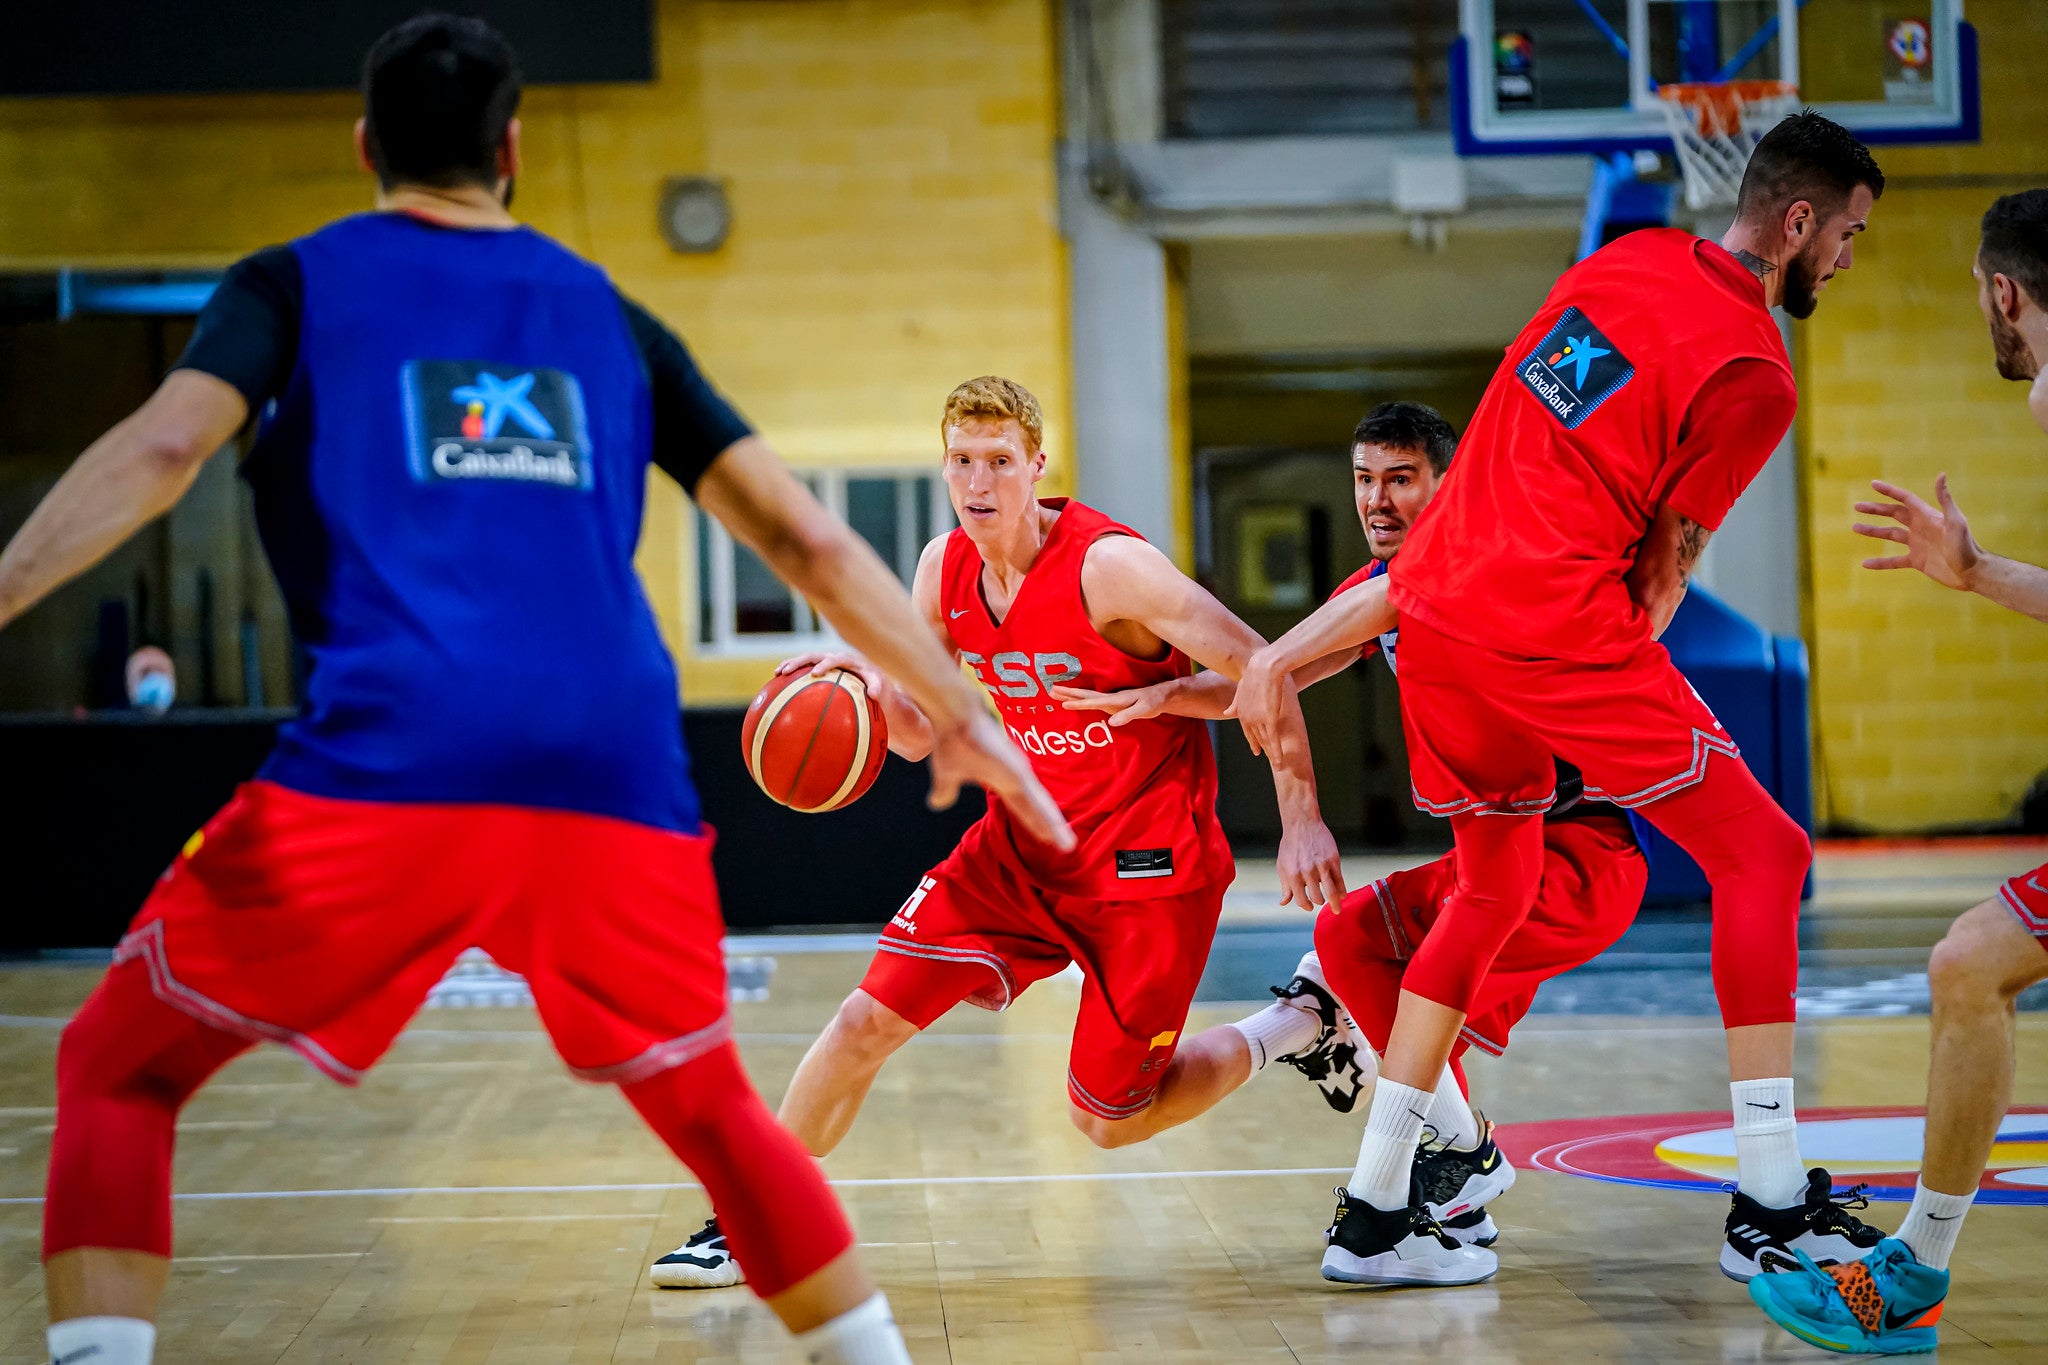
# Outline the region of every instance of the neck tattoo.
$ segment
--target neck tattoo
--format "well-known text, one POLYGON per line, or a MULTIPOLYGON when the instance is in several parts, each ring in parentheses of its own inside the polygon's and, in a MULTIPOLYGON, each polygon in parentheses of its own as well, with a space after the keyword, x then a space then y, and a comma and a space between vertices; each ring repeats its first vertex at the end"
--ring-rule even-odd
POLYGON ((1765 277, 1779 269, 1776 265, 1745 249, 1738 248, 1733 253, 1739 262, 1760 278, 1765 277))

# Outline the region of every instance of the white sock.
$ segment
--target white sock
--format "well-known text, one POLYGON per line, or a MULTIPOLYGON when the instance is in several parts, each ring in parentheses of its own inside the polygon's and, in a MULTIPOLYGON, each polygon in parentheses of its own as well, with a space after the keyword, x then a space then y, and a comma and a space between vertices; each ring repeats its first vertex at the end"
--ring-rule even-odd
POLYGON ((1414 1151, 1433 1098, 1431 1092, 1389 1081, 1383 1074, 1375 1085, 1366 1128, 1362 1138, 1358 1162, 1348 1186, 1349 1192, 1382 1211, 1401 1209, 1408 1206, 1414 1151))
POLYGON ((1961 1195, 1939 1193, 1916 1181, 1914 1196, 1905 1219, 1896 1236, 1908 1246, 1922 1265, 1939 1270, 1947 1269, 1965 1215, 1973 1203, 1975 1191, 1961 1195))
POLYGON ((816 1328, 795 1336, 806 1365, 910 1365, 910 1358, 885 1296, 878 1291, 871 1298, 816 1328))
POLYGON ((1785 1209, 1803 1201, 1807 1178, 1798 1149, 1792 1077, 1732 1081, 1730 1088, 1738 1171, 1737 1188, 1766 1208, 1785 1209))
POLYGON ((1474 1150, 1481 1142, 1482 1134, 1479 1122, 1462 1092, 1451 1069, 1447 1065, 1440 1077, 1429 1111, 1428 1125, 1436 1131, 1439 1138, 1450 1146, 1466 1151, 1474 1150))
POLYGON ((1321 1031, 1321 1020, 1311 1009, 1282 1001, 1277 1002, 1231 1025, 1245 1038, 1251 1058, 1252 1071, 1255 1075, 1272 1060, 1294 1053, 1312 1044, 1321 1031))
POLYGON ((157 1333, 154 1324, 141 1319, 109 1316, 77 1317, 52 1324, 47 1328, 47 1342, 54 1365, 150 1365, 157 1333))

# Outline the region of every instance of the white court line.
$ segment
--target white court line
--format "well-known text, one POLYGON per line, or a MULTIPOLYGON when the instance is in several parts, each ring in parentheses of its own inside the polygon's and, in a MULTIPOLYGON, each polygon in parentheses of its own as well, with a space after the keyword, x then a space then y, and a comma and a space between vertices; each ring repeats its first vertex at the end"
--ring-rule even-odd
MULTIPOLYGON (((429 1195, 601 1194, 606 1193, 681 1191, 703 1188, 694 1181, 573 1185, 523 1185, 460 1187, 398 1187, 265 1191, 201 1192, 173 1193, 175 1202, 216 1202, 281 1199, 394 1198, 429 1195)), ((1352 1167, 1335 1168, 1267 1168, 1141 1172, 1116 1172, 837 1179, 827 1182, 838 1188, 866 1188, 1114 1182, 1165 1180, 1248 1178, 1351 1174, 1352 1167)), ((44 1202, 41 1196, 0 1197, 0 1206, 38 1206, 44 1202)))
POLYGON ((370 1254, 364 1250, 326 1253, 245 1254, 186 1257, 174 1257, 173 1264, 268 1261, 291 1261, 317 1259, 357 1258, 370 1254))

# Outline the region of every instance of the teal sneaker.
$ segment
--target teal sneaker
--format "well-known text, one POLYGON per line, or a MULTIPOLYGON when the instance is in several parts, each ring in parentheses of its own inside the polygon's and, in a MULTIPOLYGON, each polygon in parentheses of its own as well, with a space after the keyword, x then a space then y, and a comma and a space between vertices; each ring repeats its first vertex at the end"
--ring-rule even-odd
POLYGON ((1751 1299, 1773 1321, 1807 1343, 1838 1352, 1895 1355, 1934 1351, 1937 1345, 1936 1325, 1942 1314, 1950 1282, 1949 1272, 1922 1266, 1903 1242, 1888 1236, 1864 1259, 1822 1268, 1803 1252, 1798 1252, 1799 1270, 1756 1277, 1747 1283, 1751 1299))

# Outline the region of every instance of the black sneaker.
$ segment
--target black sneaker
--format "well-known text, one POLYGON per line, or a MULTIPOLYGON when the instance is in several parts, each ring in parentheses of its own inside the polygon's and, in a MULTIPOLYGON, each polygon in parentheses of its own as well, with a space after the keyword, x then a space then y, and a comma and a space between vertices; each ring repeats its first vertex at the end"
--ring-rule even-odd
POLYGON ((1856 1185, 1839 1197, 1833 1195, 1831 1177, 1824 1168, 1811 1168, 1803 1202, 1786 1209, 1767 1208, 1735 1189, 1719 1260, 1720 1270, 1730 1278, 1745 1283, 1759 1274, 1799 1270, 1798 1252, 1803 1252, 1822 1268, 1862 1259, 1888 1234, 1854 1217, 1848 1210, 1867 1208, 1866 1185, 1856 1185))
POLYGON ((1299 961, 1296 974, 1286 986, 1269 988, 1277 998, 1310 1007, 1322 1026, 1315 1040, 1300 1051, 1274 1059, 1289 1063, 1317 1085, 1327 1104, 1342 1114, 1351 1112, 1366 1087, 1368 1076, 1359 1059, 1371 1054, 1351 1019, 1322 976, 1318 955, 1312 950, 1299 961))
POLYGON ((1446 1232, 1422 1205, 1419 1186, 1411 1185, 1410 1205, 1404 1209, 1383 1212, 1339 1186, 1336 1191, 1338 1202, 1321 1267, 1324 1280, 1343 1283, 1386 1286, 1413 1285, 1455 1286, 1473 1284, 1492 1278, 1499 1268, 1496 1253, 1478 1246, 1466 1246, 1446 1232))
MULTIPOLYGON (((1415 1176, 1430 1215, 1449 1227, 1470 1213, 1479 1212, 1513 1186, 1517 1172, 1493 1140, 1493 1124, 1477 1114, 1482 1133, 1479 1145, 1471 1150, 1456 1149, 1436 1139, 1433 1132, 1428 1132, 1415 1157, 1415 1176)), ((1465 1222, 1460 1229, 1475 1226, 1465 1222)))
POLYGON ((733 1286, 742 1283, 744 1275, 728 1246, 726 1236, 714 1217, 675 1251, 658 1259, 650 1268, 650 1279, 656 1286, 666 1288, 716 1288, 733 1286))

